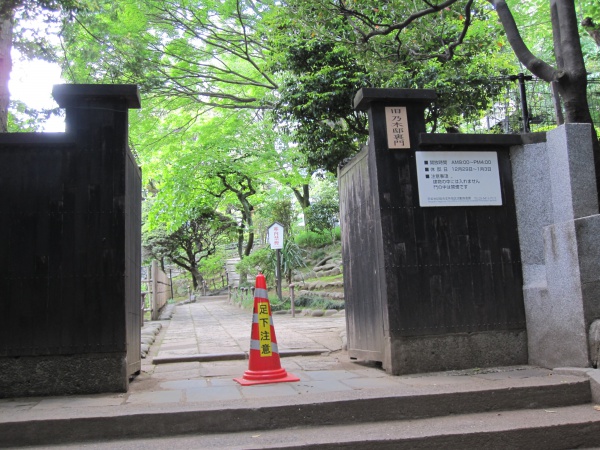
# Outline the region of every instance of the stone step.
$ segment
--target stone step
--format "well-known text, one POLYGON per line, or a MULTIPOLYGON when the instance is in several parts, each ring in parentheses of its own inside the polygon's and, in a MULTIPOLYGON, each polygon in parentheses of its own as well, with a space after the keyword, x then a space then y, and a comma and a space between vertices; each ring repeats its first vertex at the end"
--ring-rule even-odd
MULTIPOLYGON (((585 421, 575 427, 586 436, 584 422, 593 430, 597 430, 600 412, 592 409, 590 383, 586 377, 561 377, 533 381, 525 380, 507 380, 501 387, 493 383, 489 389, 464 386, 433 386, 427 393, 403 392, 360 391, 356 393, 332 392, 295 399, 284 397, 267 397, 250 402, 209 402, 186 407, 166 406, 158 408, 113 410, 72 409, 68 412, 34 415, 30 412, 23 415, 16 414, 0 423, 0 448, 33 445, 51 445, 125 439, 170 438, 186 434, 222 434, 244 432, 253 436, 284 430, 292 436, 299 432, 296 427, 342 427, 353 440, 345 448, 369 448, 375 438, 382 440, 398 426, 410 430, 412 421, 431 420, 430 428, 438 421, 450 420, 452 416, 478 414, 499 420, 506 414, 533 408, 542 411, 576 405, 585 405, 579 410, 585 421), (364 434, 365 445, 357 447, 360 434, 354 431, 360 423, 364 434), (394 421, 386 433, 385 422, 394 421), (590 411, 587 416, 583 411, 590 411)), ((308 430, 305 435, 326 436, 325 432, 308 430)), ((312 449, 327 444, 314 441, 312 449)), ((474 427, 481 419, 471 419, 474 427)), ((293 440, 290 448, 302 441, 293 440)), ((442 439, 431 435, 426 439, 442 439)), ((547 412, 550 418, 557 413, 547 412)))
POLYGON ((413 420, 393 421, 326 426, 302 427, 277 430, 259 430, 221 434, 192 434, 148 439, 122 440, 85 445, 85 449, 141 449, 148 450, 168 448, 172 450, 183 449, 211 450, 254 449, 288 449, 301 448, 305 450, 340 449, 414 450, 445 449, 477 450, 484 449, 500 449, 557 450, 579 448, 596 448, 600 443, 600 412, 587 405, 567 407, 481 413, 413 420))

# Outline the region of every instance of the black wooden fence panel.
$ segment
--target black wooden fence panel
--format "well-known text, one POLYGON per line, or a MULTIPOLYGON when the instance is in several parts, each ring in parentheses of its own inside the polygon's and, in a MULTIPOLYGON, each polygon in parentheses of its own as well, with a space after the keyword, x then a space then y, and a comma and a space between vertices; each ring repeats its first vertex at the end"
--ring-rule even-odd
POLYGON ((126 240, 127 244, 125 258, 126 307, 127 345, 127 354, 128 374, 133 374, 139 372, 141 368, 141 339, 140 328, 142 309, 140 292, 141 286, 141 203, 141 173, 130 151, 128 151, 126 165, 126 189, 127 195, 125 200, 126 240))
POLYGON ((139 170, 127 146, 127 116, 129 107, 140 107, 135 86, 62 86, 57 92, 67 109, 67 133, 42 133, 4 134, 0 138, 0 306, 3 312, 0 322, 0 357, 88 354, 126 354, 132 373, 139 370, 141 308, 140 289, 141 178, 139 170))
MULTIPOLYGON (((509 154, 507 148, 489 148, 485 151, 497 150, 503 200, 503 206, 451 207, 420 208, 416 186, 416 168, 413 151, 402 155, 405 165, 403 169, 391 173, 413 181, 414 188, 405 191, 405 195, 391 196, 381 210, 385 260, 388 272, 387 287, 390 298, 390 320, 392 333, 403 336, 430 335, 458 332, 521 329, 525 326, 522 293, 522 275, 509 154)), ((388 181, 395 187, 403 180, 388 181)))
POLYGON ((365 148, 339 174, 340 210, 340 218, 342 229, 342 245, 344 261, 344 287, 346 299, 355 299, 355 301, 346 301, 347 334, 349 347, 360 353, 362 358, 381 361, 383 356, 382 350, 384 346, 384 330, 387 326, 387 310, 383 300, 382 292, 385 288, 384 280, 381 275, 383 268, 383 257, 381 243, 381 230, 378 223, 378 215, 372 197, 372 177, 369 170, 369 150, 365 148))

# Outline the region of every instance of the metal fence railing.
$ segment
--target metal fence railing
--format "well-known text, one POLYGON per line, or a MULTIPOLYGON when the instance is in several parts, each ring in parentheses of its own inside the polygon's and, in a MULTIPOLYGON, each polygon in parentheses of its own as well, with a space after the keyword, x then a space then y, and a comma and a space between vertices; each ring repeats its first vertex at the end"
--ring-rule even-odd
MULTIPOLYGON (((460 123, 460 132, 467 133, 515 133, 545 131, 557 126, 557 113, 561 114, 562 110, 557 100, 558 96, 553 94, 551 84, 537 78, 521 74, 513 76, 501 77, 481 81, 480 86, 490 92, 494 92, 491 102, 491 106, 487 111, 483 111, 475 105, 463 106, 460 123)), ((588 101, 593 121, 596 126, 600 126, 600 78, 593 78, 588 80, 588 101)))

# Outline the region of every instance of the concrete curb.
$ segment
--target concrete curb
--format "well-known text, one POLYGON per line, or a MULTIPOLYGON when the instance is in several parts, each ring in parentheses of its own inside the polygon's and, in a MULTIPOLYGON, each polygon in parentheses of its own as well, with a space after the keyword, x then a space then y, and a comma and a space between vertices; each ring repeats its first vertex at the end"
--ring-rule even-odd
MULTIPOLYGON (((194 355, 159 357, 154 357, 151 363, 155 365, 175 363, 194 362, 234 361, 248 359, 248 352, 234 352, 232 353, 198 354, 194 355)), ((298 350, 288 350, 279 352, 280 357, 309 356, 320 355, 324 353, 330 353, 330 350, 326 349, 302 349, 298 350)))
POLYGON ((369 423, 396 420, 412 420, 451 415, 522 409, 549 408, 584 404, 590 401, 589 381, 583 379, 579 381, 542 386, 512 387, 454 392, 382 396, 374 396, 370 398, 350 398, 343 400, 324 395, 305 403, 289 403, 289 399, 282 399, 270 406, 251 405, 236 407, 222 405, 218 407, 198 408, 183 410, 137 410, 108 415, 92 414, 55 418, 44 420, 16 420, 0 423, 0 447, 9 447, 33 445, 50 445, 81 442, 160 437, 196 433, 210 434, 260 430, 277 430, 299 427, 369 423))

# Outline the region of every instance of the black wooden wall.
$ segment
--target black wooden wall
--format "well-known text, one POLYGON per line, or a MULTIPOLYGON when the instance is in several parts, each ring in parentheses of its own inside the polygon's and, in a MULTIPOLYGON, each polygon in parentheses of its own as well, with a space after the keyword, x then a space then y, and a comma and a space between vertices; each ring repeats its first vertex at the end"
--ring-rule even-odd
MULTIPOLYGON (((525 329, 525 320, 522 287, 522 273, 511 170, 508 148, 486 146, 485 151, 497 151, 503 201, 503 206, 447 207, 419 207, 414 152, 395 153, 393 165, 398 169, 390 172, 395 179, 380 180, 380 183, 406 183, 405 197, 392 195, 380 198, 388 295, 390 299, 389 310, 392 333, 402 336, 412 336, 496 330, 525 329)), ((464 146, 453 150, 467 151, 473 147, 464 146)))
POLYGON ((131 373, 139 370, 140 290, 140 216, 141 188, 140 172, 127 147, 127 116, 129 107, 140 107, 136 86, 106 87, 80 85, 58 87, 54 94, 60 105, 67 108, 67 133, 47 133, 7 134, 0 137, 0 301, 3 313, 0 317, 0 356, 64 355, 98 353, 127 353, 131 373))
POLYGON ((436 336, 460 333, 525 329, 522 274, 508 146, 520 143, 518 137, 500 138, 487 137, 426 135, 423 111, 436 94, 431 91, 364 89, 357 96, 357 109, 368 109, 370 129, 369 146, 339 171, 340 201, 349 351, 351 355, 363 358, 384 353, 386 340, 425 336, 436 336), (502 206, 420 207, 415 152, 429 150, 478 151, 497 151, 503 202, 502 206), (384 106, 407 106, 411 149, 388 149, 384 106))
POLYGON ((348 346, 358 352, 355 356, 368 360, 382 361, 385 331, 388 327, 387 308, 385 301, 385 284, 382 239, 382 230, 380 226, 379 213, 373 200, 372 176, 369 163, 369 150, 366 146, 338 175, 338 181, 340 204, 340 221, 342 225, 342 246, 344 266, 344 287, 348 346))

